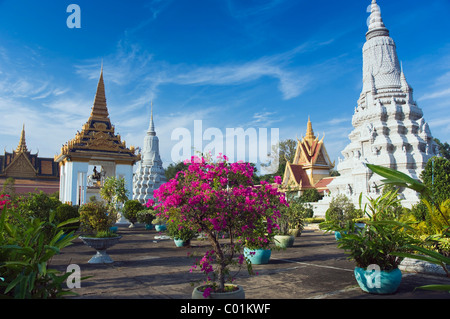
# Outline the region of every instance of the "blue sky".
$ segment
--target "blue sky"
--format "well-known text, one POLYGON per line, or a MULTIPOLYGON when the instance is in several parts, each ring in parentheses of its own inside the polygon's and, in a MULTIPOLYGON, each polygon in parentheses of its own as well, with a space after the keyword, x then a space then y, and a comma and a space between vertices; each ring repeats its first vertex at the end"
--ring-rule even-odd
MULTIPOLYGON (((325 133, 325 144, 331 159, 336 161, 349 141, 348 136, 352 129, 351 120, 362 86, 362 47, 365 41, 367 10, 370 0, 205 0, 61 1, 2 0, 0 4, 0 108, 3 120, 0 131, 0 148, 10 151, 18 145, 21 128, 25 124, 28 148, 44 157, 52 157, 58 153, 62 144, 71 139, 88 119, 94 97, 102 60, 110 119, 127 145, 141 146, 149 121, 151 100, 154 106, 154 116, 164 167, 174 160, 171 152, 178 141, 171 138, 176 128, 185 128, 192 132, 194 120, 201 120, 203 128, 218 128, 225 136, 226 128, 279 128, 280 140, 299 137, 305 133, 307 120, 310 115, 315 133, 321 136, 325 133), (79 5, 81 12, 81 28, 68 29, 66 7, 72 3, 79 5)), ((450 0, 379 0, 383 19, 394 41, 408 81, 414 90, 414 98, 422 109, 434 137, 450 142, 450 35, 450 0)))

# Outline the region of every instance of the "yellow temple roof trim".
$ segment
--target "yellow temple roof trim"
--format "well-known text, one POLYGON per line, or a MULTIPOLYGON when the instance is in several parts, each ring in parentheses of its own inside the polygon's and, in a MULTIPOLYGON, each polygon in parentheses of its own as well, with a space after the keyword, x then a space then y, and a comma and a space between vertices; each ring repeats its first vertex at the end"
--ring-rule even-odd
POLYGON ((103 65, 102 63, 100 75, 97 87, 97 89, 91 113, 91 118, 95 117, 97 119, 104 119, 109 121, 109 115, 107 107, 105 89, 104 81, 103 76, 103 65))

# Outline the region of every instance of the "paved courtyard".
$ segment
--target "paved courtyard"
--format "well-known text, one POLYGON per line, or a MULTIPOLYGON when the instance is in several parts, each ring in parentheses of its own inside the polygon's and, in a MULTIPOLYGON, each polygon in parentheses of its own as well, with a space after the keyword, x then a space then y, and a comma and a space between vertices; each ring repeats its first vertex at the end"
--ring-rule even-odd
MULTIPOLYGON (((202 273, 189 273, 193 260, 187 256, 188 252, 203 251, 201 246, 206 245, 207 241, 193 240, 191 248, 179 248, 169 239, 158 240, 154 238, 160 234, 153 230, 146 230, 139 225, 135 228, 119 227, 118 232, 123 236, 119 243, 108 250, 108 254, 114 260, 114 264, 89 264, 88 260, 94 255, 95 251, 77 239, 59 255, 55 256, 50 266, 65 271, 70 263, 80 266, 82 276, 93 276, 81 282, 81 288, 72 289, 79 295, 74 299, 190 299, 193 288, 190 283, 202 279, 202 273)), ((296 238, 294 247, 284 250, 274 250, 268 265, 254 265, 254 270, 259 274, 250 277, 244 268, 237 276, 237 283, 244 287, 247 299, 358 299, 450 299, 449 293, 413 289, 418 286, 430 284, 450 284, 450 279, 442 276, 412 273, 404 273, 401 285, 397 293, 392 295, 373 295, 365 293, 358 286, 353 274, 354 265, 337 245, 334 236, 315 229, 305 229, 300 237, 296 238)))

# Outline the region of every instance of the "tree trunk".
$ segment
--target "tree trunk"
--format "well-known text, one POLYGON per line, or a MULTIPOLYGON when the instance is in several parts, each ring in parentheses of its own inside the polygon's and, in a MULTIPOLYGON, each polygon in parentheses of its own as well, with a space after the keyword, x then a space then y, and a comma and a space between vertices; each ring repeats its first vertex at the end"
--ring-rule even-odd
POLYGON ((225 267, 226 267, 222 249, 221 250, 220 244, 217 238, 213 233, 211 230, 209 233, 208 231, 208 236, 212 245, 215 254, 217 259, 218 269, 218 275, 219 289, 220 291, 224 291, 225 285, 225 275, 224 271, 225 267))

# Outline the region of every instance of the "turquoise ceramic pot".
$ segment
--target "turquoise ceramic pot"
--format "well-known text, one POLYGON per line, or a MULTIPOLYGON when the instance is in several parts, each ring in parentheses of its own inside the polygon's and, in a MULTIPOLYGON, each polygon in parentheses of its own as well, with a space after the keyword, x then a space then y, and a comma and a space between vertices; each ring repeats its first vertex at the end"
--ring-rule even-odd
POLYGON ((118 229, 118 227, 116 226, 112 226, 111 228, 110 226, 110 231, 113 233, 117 233, 118 229))
POLYGON ((174 242, 177 247, 184 247, 189 245, 190 243, 190 241, 183 241, 182 239, 174 238, 174 242))
POLYGON ((155 225, 155 230, 159 232, 161 231, 165 231, 167 229, 165 224, 161 225, 155 225))
POLYGON ((244 256, 250 260, 252 264, 267 264, 269 261, 271 254, 271 250, 269 249, 249 249, 245 247, 244 250, 244 256))
POLYGON ((153 225, 151 224, 145 224, 145 229, 147 230, 149 230, 153 229, 153 225))
POLYGON ((377 271, 371 270, 367 270, 363 268, 355 267, 354 274, 356 279, 359 285, 363 291, 374 294, 392 294, 396 292, 401 282, 402 276, 400 269, 396 269, 389 271, 382 271, 384 270, 377 271))
POLYGON ((342 236, 340 232, 336 231, 335 230, 334 235, 336 240, 342 239, 341 238, 342 236))

